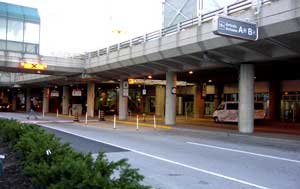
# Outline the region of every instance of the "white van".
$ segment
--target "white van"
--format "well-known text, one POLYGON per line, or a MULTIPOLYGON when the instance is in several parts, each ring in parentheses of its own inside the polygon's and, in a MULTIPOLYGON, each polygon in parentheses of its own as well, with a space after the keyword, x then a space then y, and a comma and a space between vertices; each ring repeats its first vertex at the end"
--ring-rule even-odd
MULTIPOLYGON (((238 106, 239 106, 238 102, 234 101, 229 101, 225 102, 222 102, 214 112, 213 114, 213 118, 216 123, 219 122, 238 122, 238 106)), ((254 120, 265 119, 266 114, 264 109, 264 105, 263 102, 255 102, 254 106, 255 110, 254 120)))

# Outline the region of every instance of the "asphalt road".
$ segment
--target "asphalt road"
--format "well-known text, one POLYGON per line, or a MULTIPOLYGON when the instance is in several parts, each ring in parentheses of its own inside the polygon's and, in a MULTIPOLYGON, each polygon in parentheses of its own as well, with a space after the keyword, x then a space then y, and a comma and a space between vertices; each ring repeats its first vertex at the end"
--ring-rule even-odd
POLYGON ((228 188, 232 189, 249 188, 257 188, 264 189, 268 188, 289 189, 300 189, 300 141, 283 139, 277 139, 235 134, 229 134, 222 132, 205 131, 192 129, 190 130, 180 130, 174 129, 170 130, 147 128, 142 128, 137 132, 133 126, 120 125, 117 129, 113 129, 108 123, 103 123, 102 127, 87 126, 71 123, 41 123, 43 127, 48 128, 48 132, 53 132, 64 141, 70 142, 74 149, 85 153, 90 152, 97 154, 99 149, 104 149, 108 158, 112 160, 116 160, 124 158, 128 158, 133 167, 139 168, 141 173, 145 176, 145 184, 151 185, 155 188, 166 189, 171 189, 228 188))

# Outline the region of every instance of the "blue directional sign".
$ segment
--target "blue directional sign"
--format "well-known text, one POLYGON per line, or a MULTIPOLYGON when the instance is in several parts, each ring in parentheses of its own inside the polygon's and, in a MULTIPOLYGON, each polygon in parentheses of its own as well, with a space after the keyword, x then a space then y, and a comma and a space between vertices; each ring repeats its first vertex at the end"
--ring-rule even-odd
POLYGON ((215 18, 213 22, 214 26, 213 33, 217 35, 229 36, 231 37, 248 40, 255 41, 258 39, 258 29, 256 24, 254 23, 238 20, 234 18, 226 16, 220 15, 215 18))

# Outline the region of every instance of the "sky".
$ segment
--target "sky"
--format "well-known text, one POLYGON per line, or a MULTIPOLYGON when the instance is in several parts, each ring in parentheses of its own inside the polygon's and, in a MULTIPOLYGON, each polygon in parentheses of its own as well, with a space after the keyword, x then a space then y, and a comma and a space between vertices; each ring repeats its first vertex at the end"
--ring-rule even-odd
POLYGON ((40 52, 42 55, 61 56, 67 56, 99 49, 104 48, 110 45, 133 38, 140 35, 160 29, 162 25, 162 0, 76 0, 0 0, 4 2, 37 8, 41 17, 40 52), (122 30, 124 34, 118 34, 111 32, 115 29, 122 30))
MULTIPOLYGON (((162 0, 0 0, 4 2, 38 8, 41 19, 40 44, 40 54, 54 56, 70 56, 86 52, 97 50, 147 33, 161 29, 162 25, 162 0), (111 32, 115 29, 124 31, 122 35, 111 32)), ((208 10, 213 9, 238 0, 203 0, 208 10)))

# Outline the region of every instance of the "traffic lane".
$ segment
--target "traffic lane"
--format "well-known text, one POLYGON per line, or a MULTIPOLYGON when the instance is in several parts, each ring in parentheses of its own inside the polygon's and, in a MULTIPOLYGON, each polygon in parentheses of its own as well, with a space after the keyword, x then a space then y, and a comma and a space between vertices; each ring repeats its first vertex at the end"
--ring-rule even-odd
POLYGON ((140 173, 145 176, 144 183, 153 186, 154 188, 167 189, 186 189, 184 188, 193 189, 197 189, 201 188, 210 189, 223 188, 238 189, 259 188, 263 189, 268 187, 258 185, 254 187, 255 183, 246 183, 248 184, 237 182, 242 180, 235 181, 209 174, 176 164, 177 162, 170 163, 170 162, 139 154, 134 152, 128 151, 129 152, 111 153, 106 156, 112 161, 116 161, 122 158, 126 158, 129 162, 134 168, 138 168, 140 173))
POLYGON ((175 140, 179 135, 181 142, 187 142, 206 143, 212 145, 227 147, 259 153, 277 156, 281 156, 287 158, 296 159, 300 160, 300 140, 294 138, 290 139, 284 138, 285 139, 277 138, 265 137, 252 135, 248 135, 235 133, 230 133, 217 131, 215 132, 204 130, 189 130, 183 129, 185 130, 175 130, 166 134, 173 136, 175 140))
MULTIPOLYGON (((167 159, 185 164, 191 166, 199 168, 242 180, 246 180, 250 182, 262 185, 270 184, 274 188, 286 188, 287 186, 290 188, 298 188, 299 183, 297 180, 299 173, 299 167, 289 163, 276 161, 263 158, 258 158, 246 155, 229 152, 224 152, 219 150, 215 150, 199 148, 183 143, 171 140, 175 137, 165 136, 167 137, 153 135, 151 140, 160 143, 160 145, 153 145, 155 142, 149 143, 149 134, 135 133, 134 136, 128 137, 129 133, 117 132, 118 136, 118 140, 116 140, 114 130, 114 140, 110 143, 126 146, 126 148, 130 147, 135 150, 139 150, 143 152, 167 159), (130 145, 127 140, 132 142, 130 145), (134 146, 137 148, 132 148, 134 146)), ((87 130, 89 129, 84 128, 84 132, 80 132, 81 128, 75 128, 78 130, 78 134, 86 134, 85 136, 89 136, 95 139, 101 135, 102 140, 106 138, 107 143, 107 130, 101 129, 101 134, 94 131, 87 134, 87 130)))
POLYGON ((87 139, 63 132, 57 130, 44 127, 43 128, 45 131, 46 129, 46 132, 53 134, 58 138, 60 139, 61 143, 70 143, 70 146, 75 150, 79 152, 86 153, 84 154, 91 153, 95 153, 102 152, 106 153, 117 152, 127 151, 127 150, 113 146, 106 144, 87 139))

